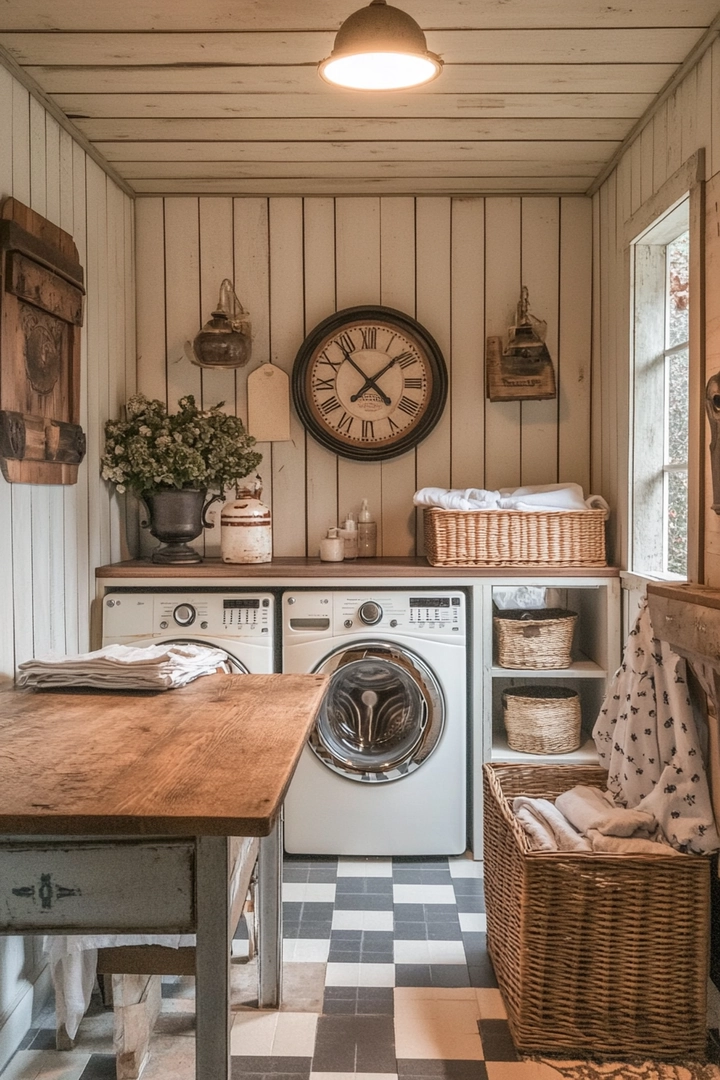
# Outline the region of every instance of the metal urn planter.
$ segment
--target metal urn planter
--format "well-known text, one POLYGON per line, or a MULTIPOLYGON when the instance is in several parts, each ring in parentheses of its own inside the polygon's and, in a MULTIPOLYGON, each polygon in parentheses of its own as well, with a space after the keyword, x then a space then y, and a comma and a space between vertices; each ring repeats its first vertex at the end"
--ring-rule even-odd
POLYGON ((154 551, 151 557, 153 564, 188 565, 203 562, 200 554, 189 545, 205 528, 214 526, 207 519, 207 511, 213 503, 223 499, 221 495, 214 495, 206 502, 207 490, 170 489, 142 496, 147 507, 149 520, 141 524, 164 545, 154 551))

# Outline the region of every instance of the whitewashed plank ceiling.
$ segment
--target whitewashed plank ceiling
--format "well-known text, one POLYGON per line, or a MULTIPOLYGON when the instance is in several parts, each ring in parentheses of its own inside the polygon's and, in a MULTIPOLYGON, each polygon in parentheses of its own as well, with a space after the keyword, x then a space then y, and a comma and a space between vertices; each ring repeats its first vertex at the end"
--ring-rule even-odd
POLYGON ((510 193, 585 192, 720 14, 719 0, 396 0, 425 29, 429 48, 444 57, 442 77, 425 89, 384 95, 355 93, 327 87, 316 74, 316 63, 330 52, 337 28, 364 0, 155 0, 140 4, 97 0, 0 0, 0 44, 138 193, 315 194, 510 193))

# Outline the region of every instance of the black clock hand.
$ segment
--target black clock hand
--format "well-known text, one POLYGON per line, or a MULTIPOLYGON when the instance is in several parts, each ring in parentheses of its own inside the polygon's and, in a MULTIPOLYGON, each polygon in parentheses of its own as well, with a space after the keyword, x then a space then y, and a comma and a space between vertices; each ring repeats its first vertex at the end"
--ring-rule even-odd
POLYGON ((351 396, 351 402, 355 402, 371 387, 375 389, 386 406, 391 405, 391 399, 375 384, 375 380, 380 376, 369 377, 352 358, 344 347, 340 346, 345 358, 366 381, 360 391, 356 394, 351 396))
POLYGON ((391 400, 381 389, 377 384, 377 380, 395 364, 398 357, 394 358, 374 376, 365 376, 366 382, 357 393, 349 398, 352 402, 357 401, 359 397, 363 395, 368 388, 373 387, 381 397, 385 405, 391 405, 391 400))

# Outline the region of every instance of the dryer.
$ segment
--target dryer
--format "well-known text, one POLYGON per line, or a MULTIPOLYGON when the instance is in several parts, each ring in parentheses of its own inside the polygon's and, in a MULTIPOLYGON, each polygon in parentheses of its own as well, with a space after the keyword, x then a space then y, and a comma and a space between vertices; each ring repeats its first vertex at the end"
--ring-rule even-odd
POLYGON ((283 672, 320 672, 330 675, 329 689, 289 789, 285 804, 285 844, 287 852, 368 856, 460 854, 466 849, 466 723, 467 715, 466 598, 461 590, 361 590, 351 591, 314 590, 285 592, 282 599, 283 672))
POLYGON ((232 672, 264 674, 275 670, 274 641, 274 598, 271 593, 246 591, 237 589, 212 590, 152 587, 142 588, 118 588, 106 592, 102 600, 102 644, 131 644, 139 646, 169 642, 192 643, 214 647, 225 651, 232 672))

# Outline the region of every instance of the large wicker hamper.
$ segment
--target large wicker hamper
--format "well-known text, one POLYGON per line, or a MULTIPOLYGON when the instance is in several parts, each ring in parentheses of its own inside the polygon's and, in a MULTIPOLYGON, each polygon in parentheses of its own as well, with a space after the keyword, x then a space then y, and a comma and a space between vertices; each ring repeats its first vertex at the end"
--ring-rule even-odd
POLYGON ((533 851, 512 810, 512 799, 520 794, 551 799, 579 783, 605 787, 606 772, 587 765, 484 765, 484 847, 488 948, 507 1010, 510 1028, 517 1048, 530 1051, 593 1053, 621 1059, 634 1056, 684 1060, 704 1058, 706 1045, 706 988, 708 969, 710 860, 693 856, 641 856, 533 851))

